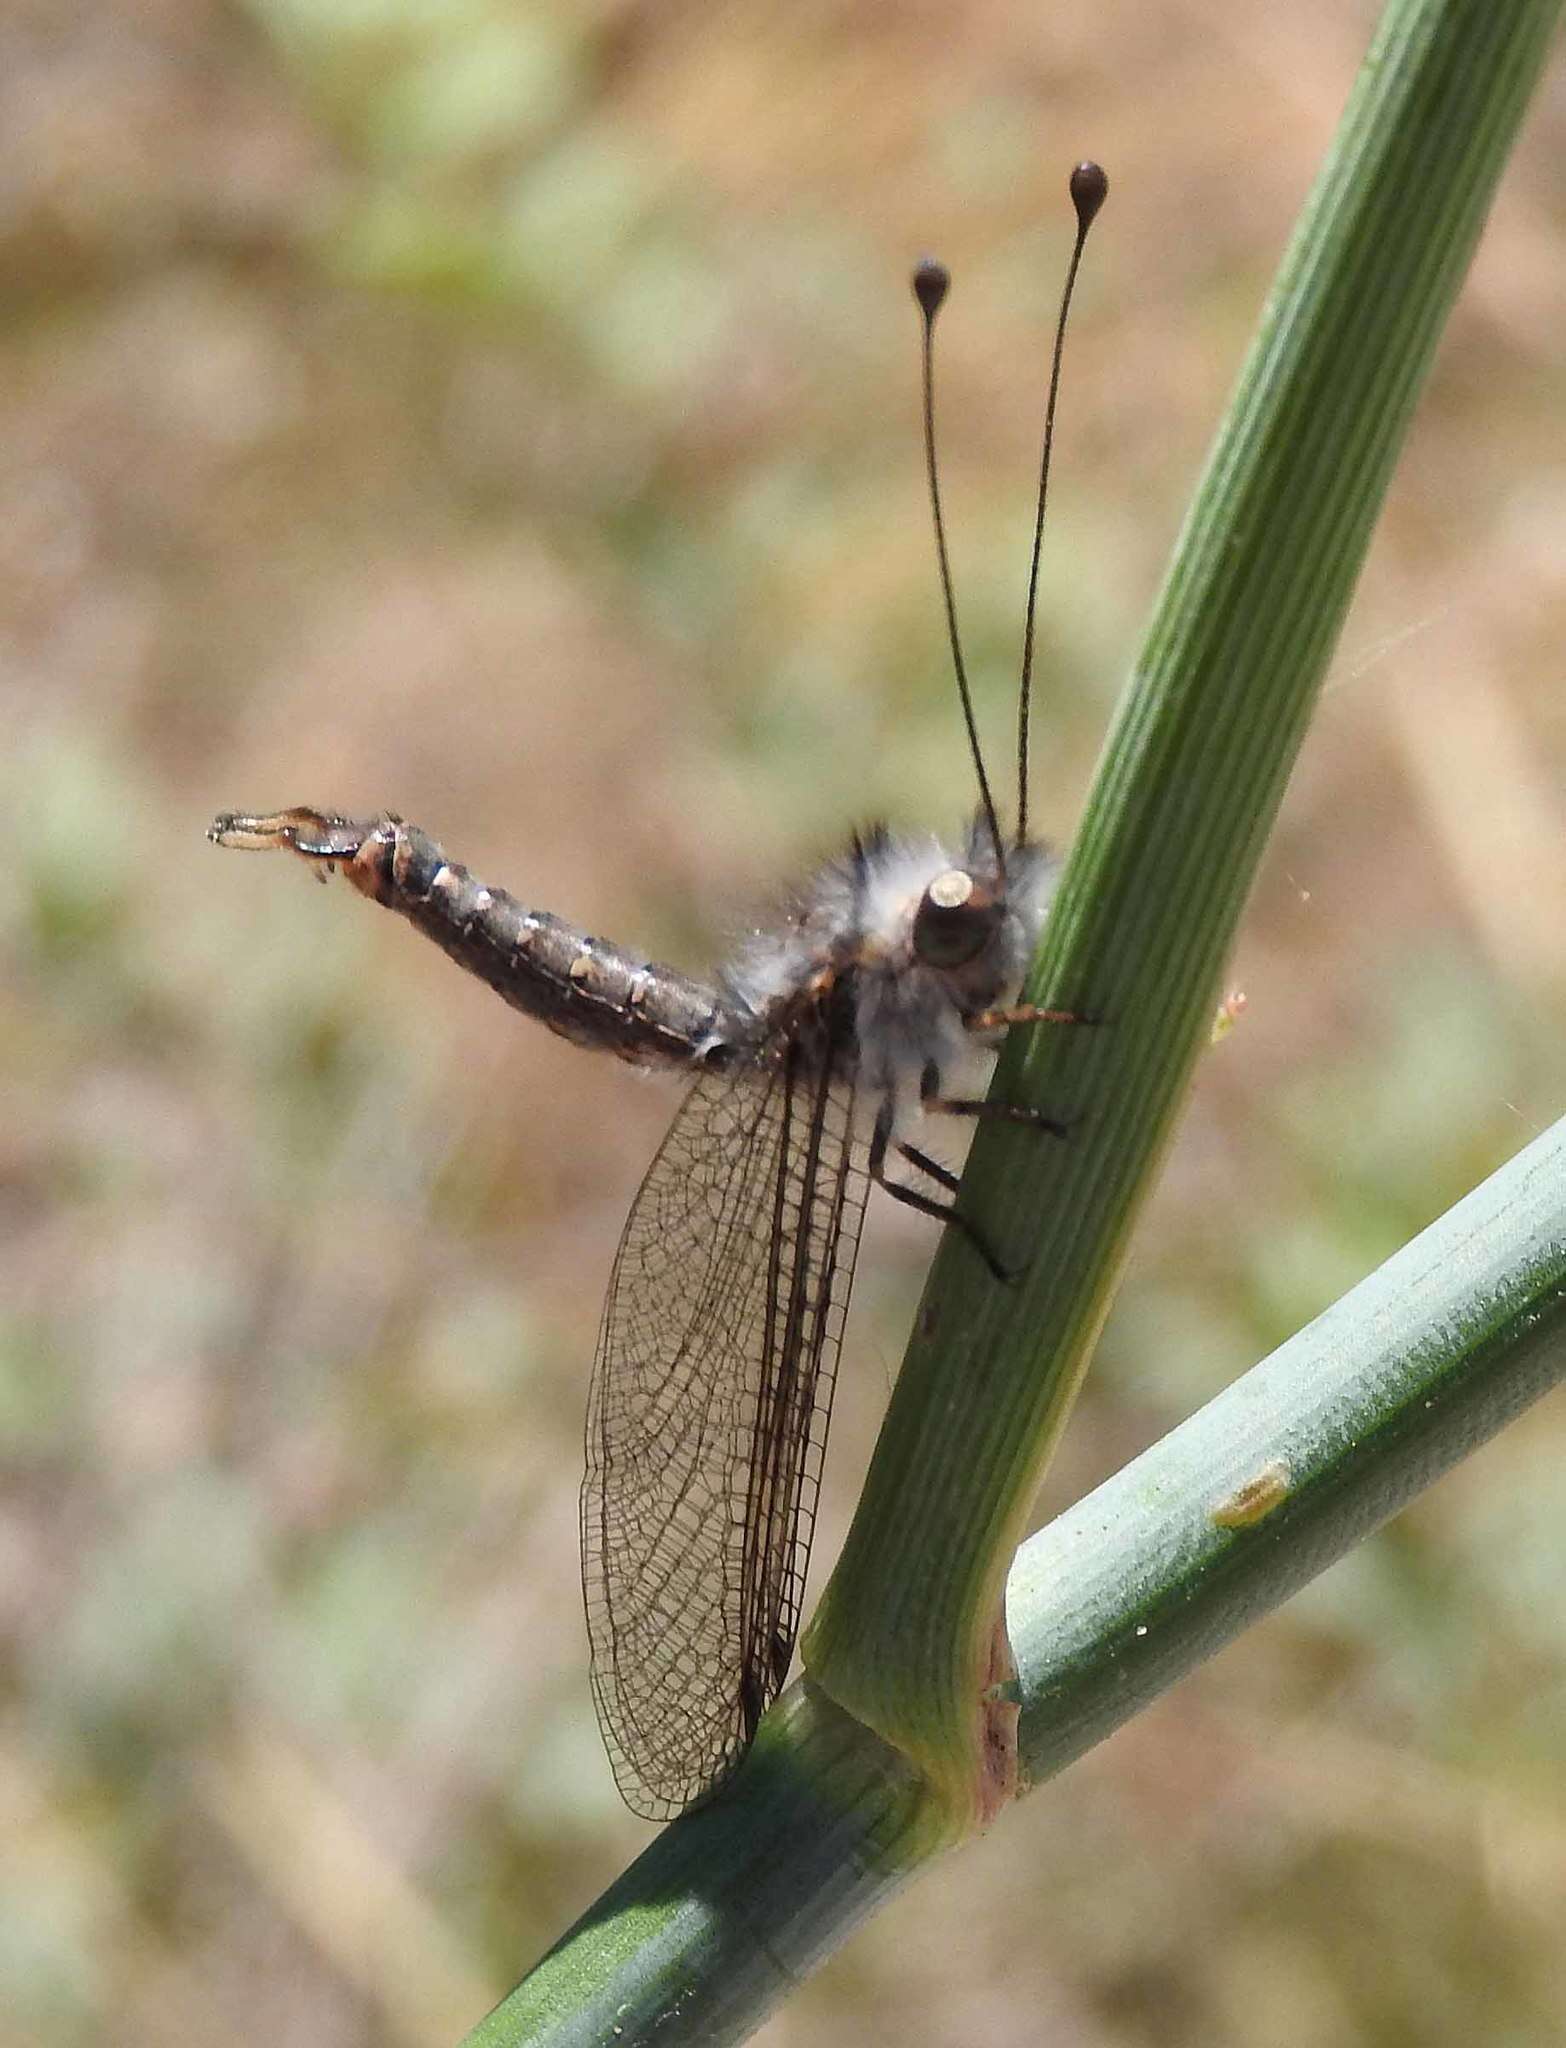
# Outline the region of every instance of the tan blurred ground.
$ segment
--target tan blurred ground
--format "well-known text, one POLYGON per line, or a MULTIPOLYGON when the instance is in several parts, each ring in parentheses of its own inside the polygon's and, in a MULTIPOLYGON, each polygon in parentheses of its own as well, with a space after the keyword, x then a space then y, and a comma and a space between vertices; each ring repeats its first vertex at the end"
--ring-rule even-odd
MULTIPOLYGON (((1046 577, 1038 807, 1067 834, 1195 471, 1375 10, 1358 4, 664 8, 425 0, 13 1, 0 17, 0 952, 5 1111, 0 1123, 0 2043, 446 2044, 513 1980, 645 1839, 616 1803, 588 1708, 574 1550, 580 1418, 597 1307, 620 1218, 671 1103, 660 1088, 556 1045, 343 890, 202 844, 224 805, 394 806, 531 899, 698 969, 773 886, 869 813, 950 823, 969 806, 920 495, 909 262, 934 249, 958 276, 943 332, 946 482, 971 646, 992 731, 1008 717, 1044 352, 1067 234, 1063 172, 1089 150, 1113 175, 1071 350, 1046 577)), ((1207 1069, 1045 1509, 1075 1496, 1334 1296, 1561 1111, 1565 1012, 1566 98, 1558 72, 1524 142, 1444 350, 1234 966, 1249 1010, 1207 1069)), ((1566 1531, 1557 1399, 1528 1418, 1362 1553, 867 1928, 762 2036, 770 2044, 1546 2048, 1566 2035, 1566 1531)), ((834 1550, 931 1244, 919 1223, 883 1218, 863 1266, 817 1565, 834 1550)))

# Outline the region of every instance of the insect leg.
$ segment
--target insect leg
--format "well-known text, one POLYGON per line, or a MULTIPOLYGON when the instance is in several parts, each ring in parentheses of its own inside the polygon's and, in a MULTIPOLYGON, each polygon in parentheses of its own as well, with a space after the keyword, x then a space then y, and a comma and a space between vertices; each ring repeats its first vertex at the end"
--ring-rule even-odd
MULTIPOLYGON (((958 1210, 954 1201, 943 1202, 887 1177, 886 1156, 891 1137, 894 1109, 892 1098, 887 1096, 878 1111, 872 1133, 869 1158, 869 1172, 872 1179, 894 1199, 939 1222, 959 1228, 997 1280, 1005 1284, 1016 1277, 1016 1271, 1004 1264, 972 1220, 958 1210)), ((936 1176, 945 1186, 952 1178, 940 1169, 936 1176)), ((906 1153, 910 1148, 898 1147, 906 1153)))
POLYGON ((933 1064, 926 1067, 921 1076, 921 1105, 926 1112, 1013 1122, 1062 1138, 1069 1136, 1070 1124, 1039 1109, 976 1098, 950 1098, 941 1096, 939 1071, 933 1064))
POLYGON ((897 1147, 902 1156, 927 1176, 935 1181, 954 1196, 961 1185, 959 1176, 945 1168, 921 1150, 907 1143, 900 1143, 897 1147))
POLYGON ((997 1031, 1013 1025, 1024 1026, 1045 1024, 1095 1026, 1105 1021, 1096 1014, 1049 1008, 1028 1004, 1021 1004, 994 1008, 973 1013, 964 1020, 967 1029, 978 1034, 997 1031))

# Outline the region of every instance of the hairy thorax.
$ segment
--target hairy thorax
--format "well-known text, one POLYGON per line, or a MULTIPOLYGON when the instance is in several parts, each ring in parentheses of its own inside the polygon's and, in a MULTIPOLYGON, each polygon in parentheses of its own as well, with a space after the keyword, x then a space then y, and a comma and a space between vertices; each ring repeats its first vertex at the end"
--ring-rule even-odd
POLYGON ((737 1009, 755 1018, 757 1057, 786 1038, 796 1042, 803 1022, 813 1061, 825 1059, 856 1081, 860 1098, 873 1108, 890 1097, 901 1115, 932 1089, 960 1092, 980 1082, 993 1048, 972 1020, 1014 1000, 1053 890, 1059 867, 1042 847, 1009 849, 1003 877, 978 829, 958 848, 931 836, 900 838, 878 829, 863 835, 812 879, 777 927, 752 933, 722 979, 737 1009), (967 875, 1003 898, 993 930, 972 957, 950 966, 931 965, 916 946, 916 921, 932 882, 952 874, 967 875))

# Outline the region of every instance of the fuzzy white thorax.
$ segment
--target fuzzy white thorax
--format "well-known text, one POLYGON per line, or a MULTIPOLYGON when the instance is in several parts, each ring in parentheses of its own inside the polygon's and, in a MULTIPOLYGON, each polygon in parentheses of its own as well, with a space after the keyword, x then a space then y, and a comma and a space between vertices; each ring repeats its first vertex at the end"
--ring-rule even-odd
POLYGON ((906 839, 880 835, 823 868, 801 893, 785 923, 749 936, 723 977, 725 990, 761 1024, 826 968, 850 969, 855 979, 858 1094, 871 1115, 890 1097, 899 1129, 918 1119, 922 1076, 933 1066, 943 1095, 970 1096, 981 1092, 995 1048, 967 1025, 971 1015, 1014 1002, 1058 877, 1058 864, 1040 847, 1011 848, 1006 857, 1005 915, 977 958, 954 971, 935 968, 919 957, 914 946, 914 920, 931 882, 955 869, 994 881, 994 863, 979 856, 977 836, 957 848, 930 835, 906 839))

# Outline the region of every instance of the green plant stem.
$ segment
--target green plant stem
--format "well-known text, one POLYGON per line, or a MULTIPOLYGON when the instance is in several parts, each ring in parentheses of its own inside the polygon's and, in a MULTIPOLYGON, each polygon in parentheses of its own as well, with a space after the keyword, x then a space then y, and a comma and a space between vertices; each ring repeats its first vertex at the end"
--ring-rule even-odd
MULTIPOLYGON (((1339 1556, 1566 1375, 1566 1120, 1539 1139, 1309 1327, 1023 1547, 1009 1583, 1010 1625, 1023 1679, 1022 1755, 1035 1782, 1063 1767, 1339 1556), (1270 1512, 1234 1527, 1223 1505, 1268 1470, 1287 1476, 1270 1512)), ((910 1768, 804 1679, 786 1693, 726 1796, 665 1831, 505 2003, 469 2036, 468 2048, 742 2040, 867 1915, 913 1875, 924 1828, 910 1768)))
POLYGON ((1036 1779, 1057 1771, 1325 1568, 1566 1376, 1566 1120, 1562 1120, 1317 1319, 1113 1479, 1025 1545, 1008 1582, 1008 1602, 1022 1670, 1024 1764, 1036 1779))
MULTIPOLYGON (((768 1716, 749 1760, 722 1797, 669 1830, 473 2036, 474 2048, 541 2042, 737 2041, 934 1848, 963 1834, 1002 1791, 982 1688, 1007 1564, 1108 1303, 1130 1228, 1206 1033, 1220 970, 1346 605, 1403 432, 1560 11, 1560 0, 1393 0, 1285 263, 1187 526, 1098 777, 1031 985, 1038 1000, 1102 1013, 1104 1029, 1030 1033, 1007 1048, 997 1085, 1008 1098, 1080 1118, 1071 1143, 1052 1147, 998 1126, 980 1133, 962 1200, 992 1241, 1032 1257, 1021 1285, 998 1288, 953 1232, 942 1246, 845 1553, 807 1643, 807 1679, 768 1716)), ((1268 1404, 1287 1421, 1286 1388, 1270 1380, 1231 1470, 1215 1425, 1181 1495, 1126 1473, 1081 1510, 1109 1534, 1058 1555, 1011 1617, 1028 1698, 1020 1755, 1036 1771, 1078 1749, 1197 1657, 1349 1542, 1561 1368, 1561 1220, 1498 1225, 1517 1255, 1480 1267, 1470 1309, 1425 1331, 1432 1402, 1374 1368, 1346 1379, 1339 1411, 1277 1438, 1287 1497, 1251 1529, 1213 1522, 1214 1492, 1269 1463, 1268 1404), (1498 1274, 1527 1270, 1531 1307, 1490 1322, 1498 1274), (1356 1452, 1355 1385, 1385 1464, 1356 1452), (1200 1591, 1205 1633, 1182 1632, 1181 1605, 1200 1591), (1057 1629, 1074 1650, 1051 1664, 1042 1637, 1057 1629), (1447 1427, 1474 1389, 1467 1436, 1447 1427)), ((1388 1301, 1350 1297, 1338 1342, 1363 1361, 1382 1357, 1388 1301)), ((1411 1359, 1421 1307, 1416 1286, 1394 1348, 1411 1359)))
POLYGON ((1558 0, 1392 0, 1284 263, 1179 545, 1090 798, 1029 992, 1040 1003, 1099 1014, 1105 1028, 1016 1032, 996 1078, 1000 1095, 1076 1121, 1068 1144, 998 1125, 980 1132, 962 1202, 992 1243, 1030 1256, 1022 1284, 998 1288, 957 1232, 946 1235, 852 1529, 805 1645, 806 1668, 834 1700, 913 1760, 931 1789, 931 1828, 960 1835, 1006 1794, 987 1684, 1003 1579, 1112 1296, 1128 1237, 1210 1026, 1221 970, 1348 602, 1405 429, 1559 14, 1558 0))

